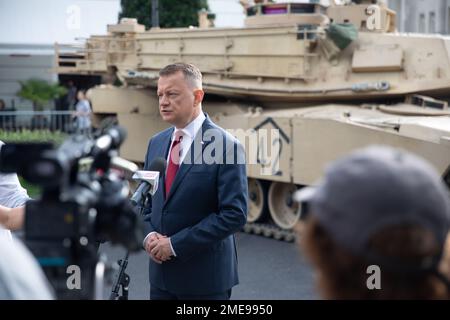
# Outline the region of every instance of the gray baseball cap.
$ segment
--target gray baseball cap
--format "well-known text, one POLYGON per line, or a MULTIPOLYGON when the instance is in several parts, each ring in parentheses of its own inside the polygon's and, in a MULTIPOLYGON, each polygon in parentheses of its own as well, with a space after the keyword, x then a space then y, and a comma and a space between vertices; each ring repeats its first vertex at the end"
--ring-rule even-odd
POLYGON ((355 254, 364 256, 367 252, 368 242, 373 235, 387 227, 401 225, 418 225, 430 230, 435 236, 439 244, 443 247, 449 230, 450 222, 450 194, 442 179, 433 167, 424 160, 408 152, 384 146, 372 146, 354 152, 334 162, 327 168, 324 176, 315 187, 305 187, 294 194, 294 200, 307 204, 308 211, 317 218, 320 223, 336 243, 355 254))

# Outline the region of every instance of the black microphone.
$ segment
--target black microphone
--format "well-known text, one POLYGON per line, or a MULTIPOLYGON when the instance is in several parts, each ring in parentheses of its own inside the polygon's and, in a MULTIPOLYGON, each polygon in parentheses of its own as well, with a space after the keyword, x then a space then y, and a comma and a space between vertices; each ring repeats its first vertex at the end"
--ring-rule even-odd
POLYGON ((154 159, 150 166, 149 165, 149 170, 143 171, 137 171, 133 177, 134 178, 142 182, 136 190, 130 200, 132 205, 135 206, 143 207, 145 201, 149 193, 153 195, 156 191, 158 187, 158 183, 159 177, 164 175, 165 170, 166 166, 166 160, 160 157, 155 159, 154 159))

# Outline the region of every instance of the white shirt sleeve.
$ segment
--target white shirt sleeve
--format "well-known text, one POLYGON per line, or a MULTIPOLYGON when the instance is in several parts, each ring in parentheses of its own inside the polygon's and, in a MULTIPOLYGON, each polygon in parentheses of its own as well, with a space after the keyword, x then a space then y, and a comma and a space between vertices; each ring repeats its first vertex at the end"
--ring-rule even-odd
MULTIPOLYGON (((37 300, 45 300, 54 298, 54 293, 43 272, 36 260, 24 245, 17 238, 12 241, 0 241, 0 300, 20 300, 24 299, 37 300)), ((0 233, 4 231, 0 226, 0 233)))
MULTIPOLYGON (((18 178, 15 173, 11 174, 0 174, 0 205, 12 208, 24 205, 30 198, 29 197, 26 190, 21 186, 18 178)), ((4 143, 0 141, 0 149, 4 143)))
POLYGON ((21 186, 16 174, 0 174, 0 205, 12 208, 24 205, 30 198, 29 197, 26 190, 21 186))

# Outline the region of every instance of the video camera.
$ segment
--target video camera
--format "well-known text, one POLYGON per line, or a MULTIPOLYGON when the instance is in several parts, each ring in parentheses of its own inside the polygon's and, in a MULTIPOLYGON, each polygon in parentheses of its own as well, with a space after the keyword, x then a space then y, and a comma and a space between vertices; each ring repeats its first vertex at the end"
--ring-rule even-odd
POLYGON ((117 156, 117 150, 125 139, 126 133, 121 127, 114 127, 95 139, 82 135, 70 136, 57 150, 50 143, 11 143, 3 146, 0 153, 0 171, 6 173, 15 172, 29 182, 42 187, 41 199, 28 201, 26 205, 25 224, 25 243, 38 260, 54 289, 58 299, 91 299, 100 297, 95 284, 103 280, 104 265, 98 255, 97 251, 99 243, 107 240, 123 245, 127 250, 135 251, 141 248, 144 236, 140 217, 131 206, 128 199, 129 189, 127 181, 111 167, 112 159, 117 156), (79 166, 83 162, 90 165, 84 170, 79 166))

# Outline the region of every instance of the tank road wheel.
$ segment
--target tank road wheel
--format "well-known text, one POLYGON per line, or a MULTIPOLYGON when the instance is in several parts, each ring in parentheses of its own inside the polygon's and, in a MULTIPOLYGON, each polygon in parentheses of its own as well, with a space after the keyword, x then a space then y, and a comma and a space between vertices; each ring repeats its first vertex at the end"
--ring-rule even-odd
POLYGON ((267 185, 262 181, 257 179, 249 178, 248 181, 248 192, 249 202, 248 200, 249 207, 248 211, 247 220, 250 223, 263 220, 264 216, 267 211, 267 185))
POLYGON ((272 218, 276 225, 283 229, 290 229, 294 227, 298 220, 300 215, 300 211, 299 206, 292 198, 293 193, 298 189, 296 185, 287 183, 273 182, 269 188, 268 199, 269 211, 272 218))

